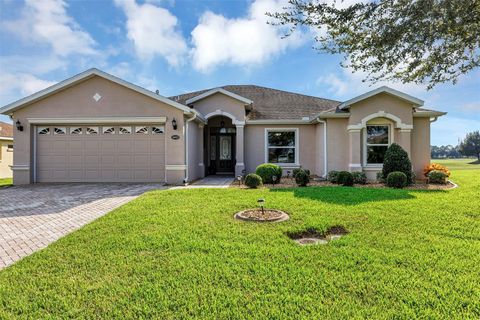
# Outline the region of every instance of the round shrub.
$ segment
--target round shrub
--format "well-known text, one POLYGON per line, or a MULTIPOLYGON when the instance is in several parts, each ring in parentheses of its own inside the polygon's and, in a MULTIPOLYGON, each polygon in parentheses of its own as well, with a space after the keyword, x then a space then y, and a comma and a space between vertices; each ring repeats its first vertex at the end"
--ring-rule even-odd
POLYGON ((353 176, 350 172, 346 171, 342 171, 338 173, 338 184, 342 184, 344 186, 353 186, 353 176))
POLYGON ((250 188, 257 188, 257 187, 262 185, 262 178, 258 175, 253 173, 249 173, 245 178, 245 185, 250 188))
POLYGON ((310 175, 310 170, 306 169, 298 168, 294 168, 292 174, 294 179, 296 177, 297 173, 302 172, 300 171, 305 171, 309 177, 310 175))
POLYGON ((450 175, 450 171, 445 166, 435 163, 434 163, 427 165, 424 169, 424 173, 425 177, 429 177, 429 173, 432 171, 440 171, 445 173, 448 178, 450 175))
POLYGON ((336 183, 334 184, 338 183, 338 179, 339 171, 330 171, 327 176, 327 180, 331 182, 332 183, 336 183))
POLYGON ((388 187, 397 188, 403 188, 408 185, 407 184, 408 179, 406 174, 402 172, 396 171, 388 174, 387 179, 387 185, 388 187))
POLYGON ((276 179, 275 183, 279 183, 282 175, 282 170, 280 166, 273 164, 272 164, 267 163, 259 165, 256 169, 256 174, 260 176, 264 184, 270 184, 274 183, 273 178, 273 176, 276 176, 277 180, 276 179))
POLYGON ((399 145, 393 142, 388 148, 385 154, 383 165, 382 174, 384 178, 388 176, 391 172, 397 172, 395 171, 403 172, 407 178, 407 185, 411 184, 413 181, 411 173, 412 173, 412 167, 411 162, 406 151, 399 145))
POLYGON ((448 176, 444 171, 435 170, 428 172, 428 182, 434 184, 445 184, 448 176))
POLYGON ((352 173, 353 179, 354 184, 363 184, 363 185, 367 183, 367 178, 365 173, 363 172, 354 172, 352 173))
POLYGON ((301 187, 305 187, 310 181, 309 171, 301 169, 302 170, 297 171, 295 178, 296 184, 301 187))

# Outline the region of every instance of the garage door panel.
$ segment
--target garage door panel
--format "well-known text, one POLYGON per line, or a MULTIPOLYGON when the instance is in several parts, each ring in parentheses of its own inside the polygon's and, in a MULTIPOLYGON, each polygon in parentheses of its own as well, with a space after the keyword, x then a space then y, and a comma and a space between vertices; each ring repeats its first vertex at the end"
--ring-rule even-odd
MULTIPOLYGON (((70 126, 60 126, 66 128, 66 134, 37 134, 36 145, 37 154, 36 159, 36 181, 41 182, 163 182, 165 175, 164 167, 165 161, 165 140, 163 134, 139 134, 131 133, 119 134, 120 126, 116 126, 115 134, 104 134, 101 126, 97 127, 98 134, 73 134, 70 126)), ((87 126, 83 126, 83 133, 87 132, 87 126)))

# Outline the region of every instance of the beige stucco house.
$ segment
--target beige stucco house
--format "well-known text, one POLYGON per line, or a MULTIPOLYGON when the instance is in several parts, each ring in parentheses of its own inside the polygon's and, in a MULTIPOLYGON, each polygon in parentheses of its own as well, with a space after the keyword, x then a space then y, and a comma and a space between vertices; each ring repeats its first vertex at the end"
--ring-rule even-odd
POLYGON ((4 122, 0 122, 0 179, 5 178, 12 178, 12 171, 11 167, 13 164, 13 129, 12 125, 4 122))
POLYGON ((15 150, 13 163, 14 184, 45 182, 161 182, 171 184, 187 182, 212 174, 225 174, 238 175, 255 171, 257 165, 267 162, 280 164, 286 171, 302 166, 318 176, 324 176, 331 170, 365 171, 372 180, 381 168, 385 149, 393 142, 400 144, 409 154, 418 177, 422 169, 430 160, 430 123, 445 113, 422 108, 424 101, 384 86, 344 102, 314 97, 251 85, 234 85, 183 94, 167 98, 96 69, 91 69, 0 109, 1 113, 9 115, 17 125, 14 129, 15 150))

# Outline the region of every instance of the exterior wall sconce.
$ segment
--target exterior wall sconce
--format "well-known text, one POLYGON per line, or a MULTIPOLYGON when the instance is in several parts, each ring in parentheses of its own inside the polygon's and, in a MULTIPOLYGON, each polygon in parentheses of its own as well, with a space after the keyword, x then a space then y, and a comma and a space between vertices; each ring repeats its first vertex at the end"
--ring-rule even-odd
POLYGON ((23 126, 22 126, 20 121, 18 119, 16 122, 16 127, 18 131, 23 131, 23 126))
POLYGON ((178 125, 177 127, 177 122, 175 118, 173 118, 172 122, 172 126, 174 130, 178 130, 177 129, 178 125))

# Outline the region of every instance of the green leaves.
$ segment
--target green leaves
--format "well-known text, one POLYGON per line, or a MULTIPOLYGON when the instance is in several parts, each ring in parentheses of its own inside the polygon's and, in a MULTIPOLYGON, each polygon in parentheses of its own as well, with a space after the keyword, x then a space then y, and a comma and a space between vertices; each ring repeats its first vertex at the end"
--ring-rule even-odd
POLYGON ((387 0, 358 3, 342 8, 340 2, 329 4, 320 1, 290 0, 290 5, 283 12, 267 13, 273 20, 272 24, 291 25, 293 31, 302 26, 321 30, 315 38, 317 44, 316 49, 323 52, 344 54, 346 62, 342 66, 367 74, 366 79, 373 82, 388 80, 426 84, 429 89, 440 83, 449 82, 455 83, 460 75, 467 73, 480 65, 480 1, 422 0, 387 0))

